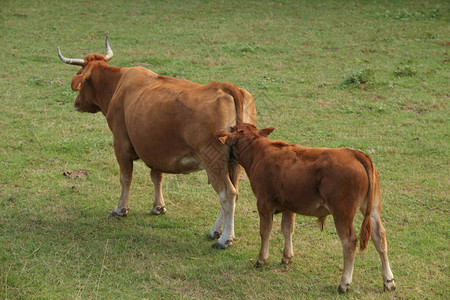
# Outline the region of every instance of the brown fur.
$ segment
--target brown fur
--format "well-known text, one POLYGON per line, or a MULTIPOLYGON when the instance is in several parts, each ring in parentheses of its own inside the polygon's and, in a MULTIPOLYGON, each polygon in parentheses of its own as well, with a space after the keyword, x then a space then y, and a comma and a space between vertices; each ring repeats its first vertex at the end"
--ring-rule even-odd
MULTIPOLYGON (((223 143, 227 143, 232 147, 235 158, 245 169, 250 181, 252 189, 257 199, 257 206, 260 217, 261 250, 256 267, 262 266, 269 255, 268 241, 272 225, 272 217, 274 213, 283 212, 282 229, 285 239, 285 248, 283 252, 283 263, 289 263, 293 255, 292 241, 295 213, 316 217, 322 229, 327 215, 332 214, 337 231, 342 243, 344 255, 344 270, 340 287, 340 292, 345 292, 350 285, 357 242, 357 238, 353 225, 354 218, 359 209, 364 215, 360 235, 360 251, 365 249, 372 234, 372 221, 376 226, 374 242, 383 260, 384 276, 392 276, 387 259, 387 249, 383 227, 379 218, 381 210, 381 198, 377 173, 371 159, 362 152, 345 148, 313 148, 290 144, 280 141, 272 141, 266 138, 274 128, 259 130, 252 124, 239 124, 232 129, 232 133, 224 131, 216 131, 216 137, 223 143)), ((385 284, 391 289, 396 287, 390 281, 386 279, 385 284)))
POLYGON ((129 189, 131 182, 133 166, 133 160, 140 158, 152 169, 152 181, 155 185, 155 195, 153 213, 166 212, 161 190, 163 173, 189 173, 203 169, 207 171, 209 181, 221 196, 222 210, 210 236, 220 235, 223 226, 224 235, 218 241, 220 247, 226 247, 234 238, 233 219, 238 177, 240 169, 235 162, 230 161, 230 149, 215 140, 214 133, 218 130, 229 130, 231 126, 244 122, 255 123, 256 111, 252 95, 246 91, 229 82, 214 82, 204 85, 185 80, 158 75, 151 71, 142 67, 116 68, 109 66, 105 57, 99 54, 92 54, 83 58, 86 63, 72 79, 72 89, 80 91, 73 104, 78 111, 94 113, 101 111, 105 116, 114 138, 114 148, 120 168, 122 192, 118 205, 114 210, 115 215, 124 215, 128 212, 129 202, 129 189))

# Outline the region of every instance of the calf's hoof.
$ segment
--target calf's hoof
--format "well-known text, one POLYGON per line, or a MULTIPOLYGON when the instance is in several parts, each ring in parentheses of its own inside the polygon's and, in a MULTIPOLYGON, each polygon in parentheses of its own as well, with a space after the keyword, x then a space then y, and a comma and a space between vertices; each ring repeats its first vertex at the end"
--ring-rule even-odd
POLYGON ((121 217, 126 217, 128 213, 129 209, 127 208, 121 208, 120 210, 116 207, 110 215, 112 217, 120 218, 121 217))
POLYGON ((281 263, 281 265, 287 265, 292 263, 292 257, 288 257, 290 258, 282 258, 281 263))
POLYGON ((157 206, 152 209, 151 213, 152 215, 156 215, 165 214, 166 212, 166 207, 165 205, 163 206, 157 206))
POLYGON ((260 262, 259 260, 255 263, 254 267, 255 269, 259 269, 263 267, 264 263, 265 262, 260 262))
POLYGON ((386 280, 386 282, 384 284, 384 291, 394 291, 396 289, 396 285, 395 284, 394 279, 390 279, 392 280, 386 280))
POLYGON ((343 284, 341 283, 338 288, 338 292, 341 294, 346 293, 349 289, 350 285, 349 283, 347 284, 343 284))

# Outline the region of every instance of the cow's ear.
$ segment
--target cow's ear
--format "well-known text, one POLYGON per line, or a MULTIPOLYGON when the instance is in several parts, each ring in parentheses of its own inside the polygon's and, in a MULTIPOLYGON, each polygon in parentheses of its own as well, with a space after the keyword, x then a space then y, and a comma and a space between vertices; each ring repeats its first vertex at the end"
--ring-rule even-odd
POLYGON ((259 132, 260 135, 266 137, 272 133, 275 129, 276 128, 270 127, 269 128, 261 129, 259 132))
POLYGON ((91 73, 91 69, 89 69, 86 71, 82 69, 83 72, 82 73, 77 75, 72 78, 72 88, 74 91, 78 91, 81 90, 81 84, 85 81, 89 79, 91 73))
POLYGON ((231 133, 230 133, 226 131, 220 130, 222 131, 218 131, 213 135, 223 144, 231 144, 231 133))
POLYGON ((73 91, 77 91, 81 90, 81 84, 84 80, 84 75, 82 74, 78 75, 77 75, 72 78, 72 89, 73 91))

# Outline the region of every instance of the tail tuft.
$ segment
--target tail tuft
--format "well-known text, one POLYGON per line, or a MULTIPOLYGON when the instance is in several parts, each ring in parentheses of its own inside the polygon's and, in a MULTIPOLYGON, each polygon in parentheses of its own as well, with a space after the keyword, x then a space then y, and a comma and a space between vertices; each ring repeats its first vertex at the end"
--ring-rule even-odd
POLYGON ((362 223, 360 234, 360 251, 363 252, 366 248, 371 235, 372 227, 370 214, 366 214, 362 223))

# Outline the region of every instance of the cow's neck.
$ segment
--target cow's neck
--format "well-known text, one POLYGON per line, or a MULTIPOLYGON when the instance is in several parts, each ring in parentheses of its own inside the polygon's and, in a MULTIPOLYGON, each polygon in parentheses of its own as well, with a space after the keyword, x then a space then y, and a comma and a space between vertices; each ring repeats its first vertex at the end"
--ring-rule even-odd
POLYGON ((96 97, 98 102, 97 104, 105 116, 108 111, 109 105, 112 98, 116 89, 123 72, 122 73, 120 68, 111 67, 105 64, 106 65, 99 65, 92 77, 94 81, 93 84, 95 88, 96 97))

